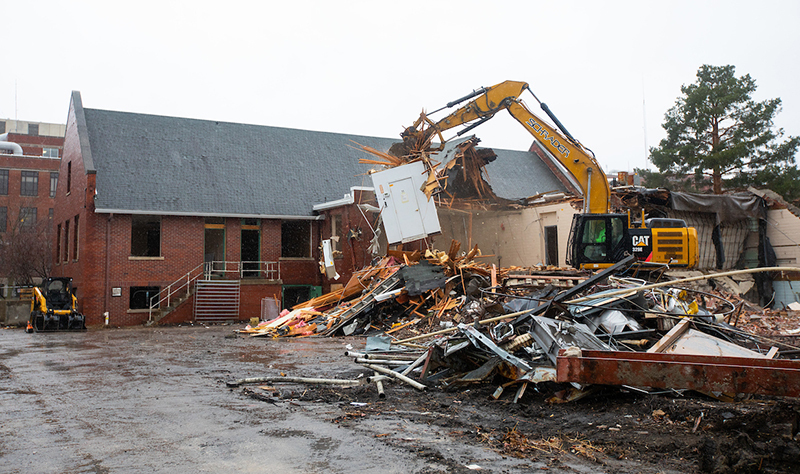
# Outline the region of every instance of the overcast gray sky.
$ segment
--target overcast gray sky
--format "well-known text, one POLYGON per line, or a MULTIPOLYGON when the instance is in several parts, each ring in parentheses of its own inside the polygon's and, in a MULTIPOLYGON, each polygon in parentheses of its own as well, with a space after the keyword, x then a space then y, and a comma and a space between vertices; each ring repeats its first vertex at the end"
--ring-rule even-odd
MULTIPOLYGON (((646 146, 655 146, 664 135, 661 125, 665 111, 673 105, 683 84, 692 83, 701 64, 734 65, 738 76, 750 74, 759 86, 755 99, 782 98, 783 110, 775 123, 789 135, 800 135, 800 60, 800 2, 792 0, 732 1, 449 1, 204 1, 141 0, 136 2, 42 0, 6 2, 3 7, 6 68, 0 76, 0 118, 65 123, 71 90, 81 91, 84 107, 394 138, 424 110, 433 110, 478 88, 509 80, 527 81, 536 95, 548 104, 575 138, 594 151, 607 172, 648 166, 646 146)), ((482 139, 481 146, 527 150, 532 137, 505 112, 472 132, 482 139)), ((525 101, 539 115, 535 102, 526 94, 525 101)))

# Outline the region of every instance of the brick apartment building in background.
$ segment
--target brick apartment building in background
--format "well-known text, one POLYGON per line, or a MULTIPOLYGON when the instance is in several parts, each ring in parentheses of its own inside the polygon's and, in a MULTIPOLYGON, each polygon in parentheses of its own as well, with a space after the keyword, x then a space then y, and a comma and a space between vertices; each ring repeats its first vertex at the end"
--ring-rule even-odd
MULTIPOLYGON (((59 124, 30 122, 7 119, 0 119, 0 242, 7 243, 15 233, 29 231, 50 232, 54 211, 55 195, 59 174, 60 158, 63 152, 65 125, 59 124)), ((0 268, 0 284, 4 289, 16 282, 9 281, 7 269, 0 268)))

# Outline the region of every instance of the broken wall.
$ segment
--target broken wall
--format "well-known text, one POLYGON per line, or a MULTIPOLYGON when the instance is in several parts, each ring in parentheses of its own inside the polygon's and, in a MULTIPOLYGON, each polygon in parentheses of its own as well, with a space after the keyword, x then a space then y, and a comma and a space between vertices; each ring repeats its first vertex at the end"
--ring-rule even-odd
POLYGON ((547 233, 555 231, 557 236, 556 251, 559 266, 566 266, 566 254, 568 238, 573 215, 577 212, 567 201, 514 210, 463 210, 439 208, 439 217, 442 234, 433 238, 435 248, 447 248, 452 239, 463 243, 465 248, 471 248, 477 245, 487 257, 478 259, 483 263, 494 264, 502 267, 517 266, 529 266, 546 264, 547 247, 546 240, 547 233))
MULTIPOLYGON (((767 236, 775 252, 778 266, 797 267, 800 260, 800 218, 787 209, 770 209, 767 214, 767 236)), ((782 308, 793 302, 800 302, 800 274, 786 274, 777 276, 773 282, 775 308, 782 308)))

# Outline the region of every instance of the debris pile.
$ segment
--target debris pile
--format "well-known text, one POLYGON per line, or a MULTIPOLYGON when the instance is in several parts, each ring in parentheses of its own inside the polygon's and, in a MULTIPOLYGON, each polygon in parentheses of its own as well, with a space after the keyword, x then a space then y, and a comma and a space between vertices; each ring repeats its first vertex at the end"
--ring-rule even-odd
MULTIPOLYGON (((633 257, 595 274, 557 268, 496 268, 476 262, 481 252, 476 248, 459 255, 460 245, 454 240, 449 251, 395 252, 357 274, 342 289, 313 299, 270 321, 242 330, 247 335, 277 337, 319 335, 367 335, 367 349, 346 354, 370 372, 368 377, 351 383, 370 383, 382 384, 388 377, 421 390, 431 387, 458 391, 471 384, 494 383, 494 399, 512 391, 514 403, 523 396, 529 385, 552 391, 552 402, 575 400, 590 393, 599 385, 615 385, 642 392, 695 390, 723 400, 732 400, 737 393, 800 397, 800 362, 785 359, 799 353, 793 339, 770 337, 742 330, 736 323, 756 320, 743 301, 719 287, 711 292, 692 288, 692 284, 711 277, 703 276, 654 283, 630 276, 633 257)), ((796 316, 792 325, 800 328, 796 316)))
POLYGON ((453 241, 448 251, 427 250, 426 253, 390 250, 388 256, 358 272, 341 288, 293 307, 291 311, 285 310, 275 319, 247 327, 238 332, 256 337, 360 335, 373 331, 384 331, 393 337, 412 336, 438 328, 453 327, 459 323, 472 323, 481 319, 489 311, 501 310, 500 301, 511 295, 526 296, 531 290, 548 288, 547 294, 553 293, 555 289, 574 286, 587 278, 587 273, 556 267, 541 267, 525 268, 517 267, 499 268, 478 262, 482 252, 476 246, 466 253, 460 253, 460 243, 453 241), (494 293, 491 288, 503 288, 501 293, 494 293))

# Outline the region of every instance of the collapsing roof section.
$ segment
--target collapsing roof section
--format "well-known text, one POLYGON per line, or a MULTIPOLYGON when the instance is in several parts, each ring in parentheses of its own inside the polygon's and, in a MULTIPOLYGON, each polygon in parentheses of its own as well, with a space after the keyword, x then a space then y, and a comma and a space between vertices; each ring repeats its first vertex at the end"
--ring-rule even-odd
POLYGON ((563 193, 567 189, 536 153, 528 152, 490 149, 477 147, 480 140, 474 135, 437 144, 431 143, 432 134, 413 134, 403 133, 403 142, 393 144, 388 153, 364 147, 365 151, 374 155, 375 159, 361 158, 362 163, 392 167, 419 161, 425 162, 428 178, 423 192, 430 197, 435 194, 448 206, 469 206, 476 204, 483 206, 514 206, 532 196, 552 192, 563 193), (489 164, 494 180, 490 179, 489 164))

